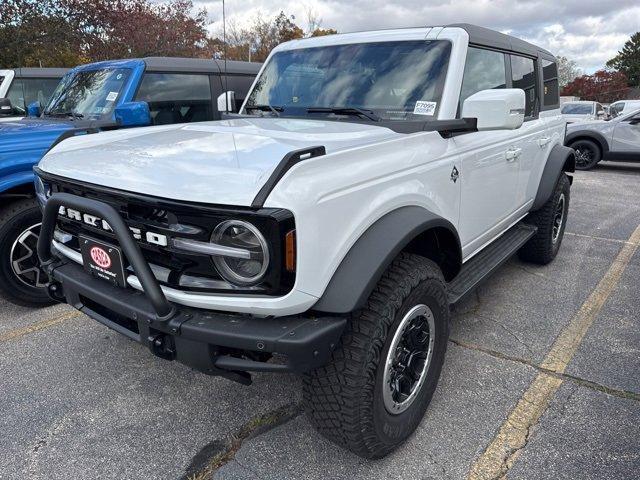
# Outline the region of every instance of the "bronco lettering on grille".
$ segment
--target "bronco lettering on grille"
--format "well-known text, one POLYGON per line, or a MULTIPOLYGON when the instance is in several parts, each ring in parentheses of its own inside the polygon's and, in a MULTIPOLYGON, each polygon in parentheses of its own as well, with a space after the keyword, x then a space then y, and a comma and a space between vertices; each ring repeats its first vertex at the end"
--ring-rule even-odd
MULTIPOLYGON (((83 223, 92 227, 101 229, 108 232, 113 232, 113 231, 109 224, 104 220, 98 217, 81 212, 76 210, 61 206, 58 213, 60 216, 83 223)), ((143 232, 140 228, 130 226, 129 228, 136 240, 143 240, 154 245, 166 247, 168 244, 168 239, 166 235, 150 231, 143 232)))

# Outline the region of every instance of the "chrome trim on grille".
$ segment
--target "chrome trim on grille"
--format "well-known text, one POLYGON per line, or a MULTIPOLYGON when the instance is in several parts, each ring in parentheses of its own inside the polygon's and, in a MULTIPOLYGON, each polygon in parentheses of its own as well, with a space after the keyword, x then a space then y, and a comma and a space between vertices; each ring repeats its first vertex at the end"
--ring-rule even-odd
POLYGON ((248 250, 232 247, 225 246, 213 243, 198 241, 189 239, 177 238, 173 238, 171 241, 173 248, 187 252, 202 254, 213 256, 220 256, 244 259, 251 259, 251 252, 248 250))

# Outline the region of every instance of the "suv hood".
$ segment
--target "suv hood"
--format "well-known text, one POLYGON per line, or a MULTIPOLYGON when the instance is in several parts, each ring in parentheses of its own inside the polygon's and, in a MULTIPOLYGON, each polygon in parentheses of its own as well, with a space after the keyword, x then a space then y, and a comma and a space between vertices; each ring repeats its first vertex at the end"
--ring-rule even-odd
POLYGON ((43 154, 60 135, 73 127, 73 123, 56 120, 49 120, 42 118, 24 118, 21 120, 0 122, 0 161, 14 155, 19 155, 21 159, 28 152, 29 156, 34 155, 38 158, 29 159, 29 161, 38 161, 43 154))
POLYGON ((169 199, 214 204, 249 206, 260 189, 286 154, 305 147, 324 146, 329 153, 348 148, 393 138, 399 135, 389 129, 369 124, 269 117, 265 118, 240 118, 230 120, 129 129, 71 138, 62 142, 46 155, 39 166, 43 171, 71 179, 127 191, 169 199))

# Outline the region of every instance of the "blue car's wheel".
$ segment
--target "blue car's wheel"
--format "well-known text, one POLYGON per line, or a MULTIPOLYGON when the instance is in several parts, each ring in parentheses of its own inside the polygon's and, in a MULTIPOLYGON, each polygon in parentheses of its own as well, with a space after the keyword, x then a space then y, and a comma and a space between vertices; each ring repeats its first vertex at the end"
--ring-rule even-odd
POLYGON ((36 249, 41 220, 41 212, 35 201, 30 199, 26 199, 11 203, 0 211, 0 294, 9 301, 22 306, 33 307, 44 307, 54 303, 48 296, 46 292, 47 277, 40 269, 36 249))

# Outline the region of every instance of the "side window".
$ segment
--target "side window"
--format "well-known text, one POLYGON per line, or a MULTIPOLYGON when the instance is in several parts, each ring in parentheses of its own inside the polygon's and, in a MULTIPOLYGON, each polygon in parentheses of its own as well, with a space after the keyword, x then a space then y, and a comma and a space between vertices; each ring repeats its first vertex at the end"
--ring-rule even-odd
POLYGON ((533 59, 523 57, 515 55, 511 55, 512 83, 512 88, 519 88, 525 91, 526 98, 525 111, 525 118, 532 117, 536 114, 536 106, 538 102, 538 95, 536 85, 536 74, 535 63, 533 59))
POLYGON ((559 104, 559 93, 558 70, 556 63, 548 60, 542 59, 543 77, 543 89, 544 87, 543 96, 544 94, 543 102, 544 106, 550 106, 557 107, 559 104))
POLYGON ((624 109, 625 104, 624 102, 620 102, 615 104, 610 107, 610 112, 613 117, 618 116, 624 109))
POLYGON ((465 66, 460 97, 459 112, 461 112, 463 103, 470 96, 480 91, 488 89, 497 89, 506 88, 506 71, 504 54, 499 52, 472 47, 468 49, 465 66))
POLYGON ((43 78, 25 78, 21 79, 14 79, 7 93, 7 98, 9 98, 12 104, 14 114, 22 115, 26 114, 26 109, 29 104, 38 101, 42 107, 46 106, 52 94, 59 82, 59 79, 43 78))
POLYGON ((206 121, 213 119, 213 111, 209 75, 161 73, 145 73, 136 96, 137 101, 146 101, 149 105, 153 125, 206 121))

